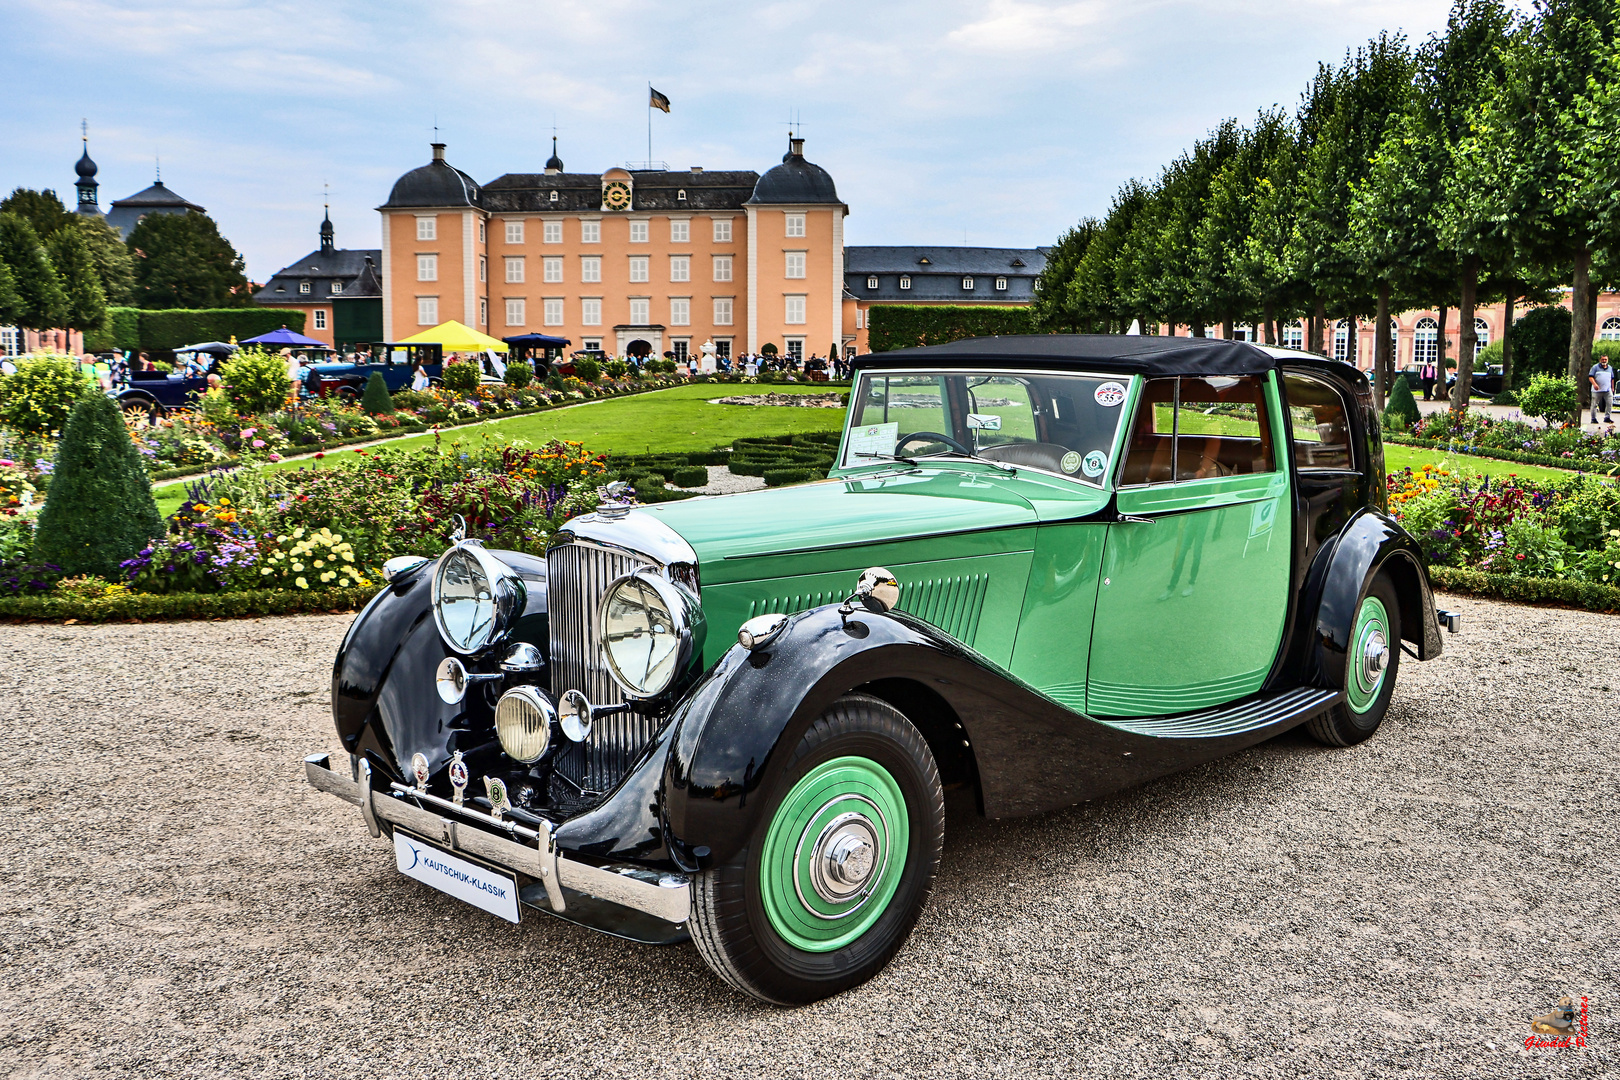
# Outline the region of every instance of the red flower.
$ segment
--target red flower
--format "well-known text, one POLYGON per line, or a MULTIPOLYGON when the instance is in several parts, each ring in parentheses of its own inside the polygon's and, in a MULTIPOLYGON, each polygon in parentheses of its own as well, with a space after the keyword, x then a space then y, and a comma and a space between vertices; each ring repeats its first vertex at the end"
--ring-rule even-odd
POLYGON ((1522 561, 1525 559, 1525 555, 1521 553, 1515 555, 1515 559, 1522 561))
POLYGON ((313 457, 318 460, 324 458, 325 454, 324 452, 317 452, 313 457))

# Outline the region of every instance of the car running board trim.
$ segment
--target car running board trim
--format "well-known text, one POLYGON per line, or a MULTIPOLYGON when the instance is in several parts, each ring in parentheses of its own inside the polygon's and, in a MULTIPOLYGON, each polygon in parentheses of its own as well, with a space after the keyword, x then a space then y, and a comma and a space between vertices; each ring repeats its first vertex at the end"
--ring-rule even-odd
POLYGON ((1342 698, 1342 691, 1302 687, 1203 711, 1166 716, 1131 718, 1091 718, 1099 723, 1136 734, 1161 738, 1205 738, 1236 735, 1292 721, 1302 721, 1333 706, 1342 698))

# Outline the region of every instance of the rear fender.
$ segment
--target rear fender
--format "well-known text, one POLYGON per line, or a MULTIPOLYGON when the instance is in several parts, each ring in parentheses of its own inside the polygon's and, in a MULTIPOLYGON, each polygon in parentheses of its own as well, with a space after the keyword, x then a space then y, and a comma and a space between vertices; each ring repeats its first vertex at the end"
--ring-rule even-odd
POLYGON ((1443 648, 1429 577, 1419 544, 1392 518, 1378 510, 1368 508, 1357 515, 1345 526, 1332 550, 1321 586, 1321 597, 1316 609, 1314 657, 1307 679, 1326 688, 1344 686, 1346 659, 1357 610, 1375 575, 1388 574, 1399 601, 1403 639, 1415 645, 1420 661, 1440 656, 1443 648))

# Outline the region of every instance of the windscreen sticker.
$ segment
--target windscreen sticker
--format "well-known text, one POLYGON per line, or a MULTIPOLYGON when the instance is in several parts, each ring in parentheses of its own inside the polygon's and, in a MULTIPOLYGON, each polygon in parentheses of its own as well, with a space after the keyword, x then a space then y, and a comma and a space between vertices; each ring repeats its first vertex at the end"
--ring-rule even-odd
POLYGON ((1071 474, 1079 470, 1081 466, 1081 455, 1075 451, 1069 451, 1063 455, 1060 461, 1060 466, 1063 472, 1071 474))
POLYGON ((1098 386, 1094 392, 1094 399, 1100 405, 1111 408, 1120 406, 1126 398, 1126 388, 1118 382, 1110 381, 1098 386))
POLYGON ((872 456, 885 457, 894 455, 897 449, 898 431, 898 421, 882 424, 868 425, 852 428, 849 437, 849 457, 865 464, 872 456))
POLYGON ((1082 467, 1082 471, 1089 477, 1099 477, 1105 472, 1107 464, 1107 457, 1105 453, 1099 450, 1094 450, 1085 455, 1082 467))

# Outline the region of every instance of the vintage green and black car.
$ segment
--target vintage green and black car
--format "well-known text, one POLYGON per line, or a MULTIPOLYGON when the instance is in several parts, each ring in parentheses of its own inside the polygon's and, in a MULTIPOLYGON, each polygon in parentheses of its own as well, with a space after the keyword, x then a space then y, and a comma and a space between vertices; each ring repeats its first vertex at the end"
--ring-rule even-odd
POLYGON ((1241 342, 1175 338, 1035 336, 975 340, 860 358, 837 466, 824 483, 637 507, 610 500, 557 532, 543 559, 461 541, 436 560, 396 560, 387 586, 354 622, 336 659, 332 705, 350 766, 334 771, 324 754, 306 760, 309 782, 358 805, 373 835, 392 834, 399 870, 516 922, 522 904, 639 941, 693 940, 712 969, 740 990, 778 1004, 812 1001, 868 979, 903 945, 931 890, 944 833, 943 789, 960 784, 992 818, 1034 814, 1093 798, 1241 749, 1300 725, 1331 746, 1353 745, 1375 732, 1390 701, 1402 654, 1429 660, 1459 618, 1436 610, 1420 548, 1386 512, 1382 451, 1366 379, 1350 365, 1241 342))

